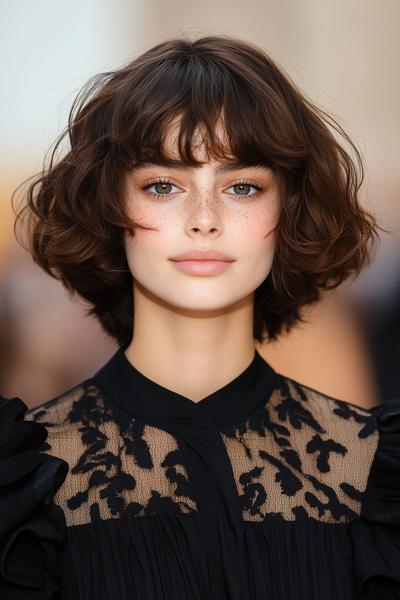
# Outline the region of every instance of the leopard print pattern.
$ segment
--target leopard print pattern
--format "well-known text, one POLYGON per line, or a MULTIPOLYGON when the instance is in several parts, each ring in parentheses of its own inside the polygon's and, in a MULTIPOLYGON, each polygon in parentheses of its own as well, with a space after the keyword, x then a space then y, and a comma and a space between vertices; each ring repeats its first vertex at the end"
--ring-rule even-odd
POLYGON ((99 389, 91 383, 79 385, 60 396, 27 411, 24 417, 44 424, 48 432, 47 439, 41 448, 43 452, 64 459, 70 466, 66 479, 55 495, 53 500, 64 510, 67 526, 85 524, 93 521, 118 518, 123 514, 128 517, 150 515, 162 513, 197 513, 197 506, 192 494, 182 456, 174 437, 165 431, 142 423, 137 419, 122 417, 115 408, 111 410, 99 389))
POLYGON ((266 406, 252 415, 246 422, 233 426, 224 426, 220 431, 230 459, 245 521, 260 521, 278 514, 287 521, 293 521, 299 518, 309 518, 328 523, 345 523, 360 515, 363 493, 366 488, 370 468, 378 443, 378 433, 376 419, 369 410, 329 397, 278 373, 278 384, 266 406))

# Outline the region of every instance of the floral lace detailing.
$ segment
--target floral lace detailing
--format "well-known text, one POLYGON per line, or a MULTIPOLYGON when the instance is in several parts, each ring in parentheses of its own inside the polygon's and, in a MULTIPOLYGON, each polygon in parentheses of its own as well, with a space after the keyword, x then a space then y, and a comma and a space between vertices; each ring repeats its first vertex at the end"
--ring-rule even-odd
MULTIPOLYGON (((270 516, 279 515, 290 522, 303 517, 325 522, 346 523, 358 516, 379 437, 376 418, 370 411, 332 398, 279 374, 277 387, 265 406, 239 425, 220 426, 220 434, 230 460, 245 521, 261 521, 270 516)), ((53 499, 64 510, 67 525, 77 525, 105 519, 172 513, 192 514, 197 512, 197 505, 182 452, 175 437, 163 429, 151 426, 131 417, 107 399, 90 379, 64 394, 27 412, 25 418, 42 423, 48 429, 48 437, 41 450, 67 461, 70 468, 66 480, 53 499)))
POLYGON ((347 522, 360 515, 363 493, 366 488, 370 468, 377 446, 379 434, 375 417, 367 410, 330 397, 279 374, 277 387, 265 407, 251 416, 245 423, 233 426, 224 426, 221 431, 232 466, 245 520, 252 521, 261 521, 270 515, 281 515, 285 520, 292 521, 302 517, 314 519, 325 522, 347 522))
POLYGON ((41 450, 66 460, 70 468, 65 482, 54 497, 54 502, 64 509, 67 525, 79 525, 102 519, 118 518, 123 514, 128 517, 165 513, 196 513, 196 504, 192 495, 181 453, 174 437, 164 430, 146 425, 121 413, 114 406, 112 411, 100 391, 88 381, 83 383, 62 395, 27 412, 25 418, 42 423, 48 429, 48 437, 41 450))

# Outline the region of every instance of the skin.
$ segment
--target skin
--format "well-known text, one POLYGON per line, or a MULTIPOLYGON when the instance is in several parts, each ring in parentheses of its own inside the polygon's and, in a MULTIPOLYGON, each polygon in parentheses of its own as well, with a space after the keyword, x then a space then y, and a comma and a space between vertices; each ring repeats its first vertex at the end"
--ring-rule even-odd
MULTIPOLYGON (((253 319, 254 290, 264 281, 271 269, 275 248, 275 235, 273 231, 277 221, 279 199, 277 182, 272 171, 262 167, 247 167, 227 173, 217 173, 216 168, 227 161, 208 160, 198 131, 194 139, 195 156, 207 162, 199 167, 179 169, 154 166, 143 166, 126 173, 124 184, 126 208, 129 216, 142 224, 153 227, 152 231, 135 228, 133 235, 126 231, 125 250, 130 270, 134 278, 134 335, 125 353, 129 361, 149 379, 196 402, 222 387, 242 372, 254 358, 253 319), (220 251, 235 259, 228 269, 219 274, 204 276, 190 275, 180 271, 169 259, 178 254, 199 248, 220 251), (167 179, 171 186, 153 185, 147 190, 142 188, 159 178, 167 179), (253 197, 256 190, 254 186, 260 186, 261 192, 253 197), (157 199, 151 192, 165 193, 157 199), (237 186, 243 178, 249 185, 237 186)), ((174 121, 165 134, 165 148, 169 158, 178 159, 176 138, 180 121, 174 121)), ((220 124, 216 131, 221 137, 225 133, 220 124)))

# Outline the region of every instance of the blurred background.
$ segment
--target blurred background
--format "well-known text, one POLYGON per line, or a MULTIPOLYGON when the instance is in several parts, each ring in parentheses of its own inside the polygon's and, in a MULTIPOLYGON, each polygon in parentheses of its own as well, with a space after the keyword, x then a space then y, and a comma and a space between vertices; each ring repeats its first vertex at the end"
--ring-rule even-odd
POLYGON ((88 307, 81 298, 69 297, 60 283, 40 271, 14 237, 11 193, 27 178, 39 171, 52 142, 66 126, 69 109, 78 91, 92 74, 116 68, 162 40, 183 35, 193 37, 212 34, 236 35, 263 47, 309 98, 339 121, 363 154, 366 173, 361 193, 362 204, 376 215, 380 224, 395 233, 381 235, 381 242, 372 264, 354 281, 347 282, 306 312, 308 322, 274 343, 257 347, 275 369, 313 388, 365 408, 400 396, 397 384, 400 361, 400 174, 398 143, 400 136, 400 106, 399 37, 400 3, 396 0, 256 0, 240 1, 148 0, 38 0, 0 1, 0 61, 2 77, 0 121, 1 170, 0 181, 0 395, 21 397, 29 407, 42 403, 92 375, 116 350, 116 344, 106 337, 95 320, 85 315, 88 307))

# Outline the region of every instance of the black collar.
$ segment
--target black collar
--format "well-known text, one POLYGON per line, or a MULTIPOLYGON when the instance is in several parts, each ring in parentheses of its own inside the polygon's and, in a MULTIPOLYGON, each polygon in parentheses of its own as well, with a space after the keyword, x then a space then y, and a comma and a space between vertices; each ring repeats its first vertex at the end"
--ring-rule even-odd
POLYGON ((219 389, 197 402, 164 387, 151 380, 135 368, 125 355, 126 346, 121 346, 90 380, 103 391, 109 399, 133 417, 136 417, 145 423, 159 427, 176 434, 200 434, 212 431, 215 432, 216 425, 236 424, 244 421, 257 410, 265 406, 277 383, 277 374, 256 350, 251 363, 235 378, 219 389))

